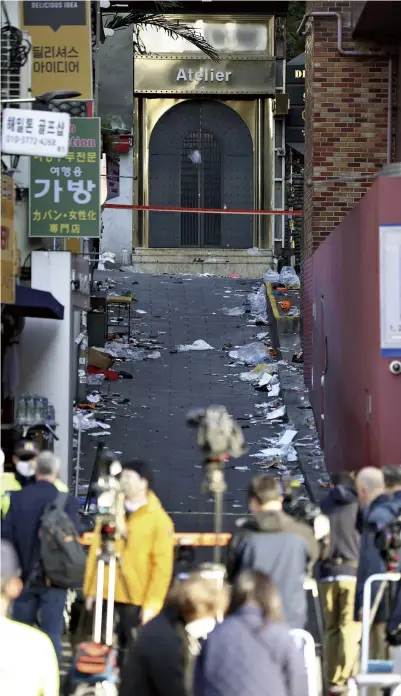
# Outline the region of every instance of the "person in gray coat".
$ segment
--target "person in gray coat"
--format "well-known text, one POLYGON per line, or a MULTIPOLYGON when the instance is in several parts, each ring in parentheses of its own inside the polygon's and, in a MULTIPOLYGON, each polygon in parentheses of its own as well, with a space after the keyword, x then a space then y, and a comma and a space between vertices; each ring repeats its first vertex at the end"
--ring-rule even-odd
POLYGON ((231 602, 227 618, 210 633, 198 659, 195 672, 195 696, 308 696, 307 674, 303 653, 297 647, 288 627, 281 622, 281 603, 278 591, 269 576, 257 571, 244 571, 238 577, 234 585, 231 602))

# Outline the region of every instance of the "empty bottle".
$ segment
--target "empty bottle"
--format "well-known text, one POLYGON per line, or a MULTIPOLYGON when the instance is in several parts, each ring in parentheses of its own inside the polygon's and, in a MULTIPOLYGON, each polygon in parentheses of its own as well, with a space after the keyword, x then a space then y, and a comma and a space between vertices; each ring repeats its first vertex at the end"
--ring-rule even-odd
POLYGON ((35 423, 35 400, 33 396, 29 395, 26 398, 26 423, 27 425, 31 425, 35 423))
POLYGON ((18 400, 16 412, 16 423, 19 425, 25 425, 27 418, 27 399, 25 395, 22 395, 18 400))
POLYGON ((122 254, 122 263, 123 265, 127 265, 128 263, 128 254, 127 249, 124 248, 122 254))
POLYGON ((51 404, 48 405, 47 416, 47 421, 49 425, 54 426, 55 424, 55 409, 53 405, 51 404))

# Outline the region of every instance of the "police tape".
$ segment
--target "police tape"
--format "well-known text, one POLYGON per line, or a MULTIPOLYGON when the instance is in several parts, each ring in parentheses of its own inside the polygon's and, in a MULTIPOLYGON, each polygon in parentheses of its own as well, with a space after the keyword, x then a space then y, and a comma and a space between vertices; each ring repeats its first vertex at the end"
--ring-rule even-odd
MULTIPOLYGON (((227 546, 230 540, 232 535, 228 533, 217 534, 213 533, 186 533, 184 534, 174 533, 174 546, 202 547, 227 546)), ((87 532, 81 538, 81 544, 85 546, 89 546, 95 536, 95 532, 87 532)))
POLYGON ((126 209, 150 212, 168 212, 177 213, 235 215, 255 215, 266 216, 270 215, 287 216, 291 217, 296 216, 303 216, 303 210, 266 210, 258 209, 254 210, 229 208, 192 208, 176 206, 160 206, 140 205, 130 204, 110 203, 106 203, 101 207, 109 209, 126 209))

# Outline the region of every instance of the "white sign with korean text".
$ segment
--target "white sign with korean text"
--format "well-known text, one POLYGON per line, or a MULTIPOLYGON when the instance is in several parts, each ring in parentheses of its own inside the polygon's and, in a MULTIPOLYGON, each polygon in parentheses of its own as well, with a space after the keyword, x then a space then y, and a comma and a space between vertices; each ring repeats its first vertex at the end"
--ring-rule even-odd
POLYGON ((47 157, 65 157, 69 151, 69 141, 70 115, 65 113, 8 108, 3 110, 2 119, 2 151, 6 154, 47 157))
POLYGON ((381 346, 382 355, 389 357, 398 357, 401 352, 401 225, 382 225, 380 229, 380 312, 381 346))

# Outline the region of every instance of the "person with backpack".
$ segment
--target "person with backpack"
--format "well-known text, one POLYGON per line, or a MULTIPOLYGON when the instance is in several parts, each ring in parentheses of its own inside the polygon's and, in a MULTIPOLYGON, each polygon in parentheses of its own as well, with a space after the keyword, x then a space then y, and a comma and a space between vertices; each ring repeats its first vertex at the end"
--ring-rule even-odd
POLYGON ((59 660, 61 656, 61 642, 63 623, 63 613, 68 589, 82 586, 85 567, 85 554, 79 542, 80 526, 77 503, 69 493, 59 492, 55 485, 60 469, 60 461, 50 452, 43 452, 38 456, 36 468, 36 484, 11 494, 10 507, 2 527, 2 537, 14 546, 21 568, 21 578, 24 584, 23 591, 13 605, 13 619, 30 626, 39 625, 52 641, 59 660))

